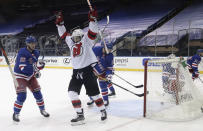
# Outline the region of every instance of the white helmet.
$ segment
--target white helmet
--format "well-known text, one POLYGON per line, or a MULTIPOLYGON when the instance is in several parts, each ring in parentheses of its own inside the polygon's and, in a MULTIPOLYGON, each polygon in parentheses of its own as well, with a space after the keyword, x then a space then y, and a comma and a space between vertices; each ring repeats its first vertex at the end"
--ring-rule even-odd
POLYGON ((168 57, 168 59, 174 59, 176 57, 175 54, 170 54, 168 57))
POLYGON ((84 35, 84 33, 82 29, 75 29, 72 34, 71 37, 71 38, 73 41, 74 42, 79 42, 82 38, 84 35))

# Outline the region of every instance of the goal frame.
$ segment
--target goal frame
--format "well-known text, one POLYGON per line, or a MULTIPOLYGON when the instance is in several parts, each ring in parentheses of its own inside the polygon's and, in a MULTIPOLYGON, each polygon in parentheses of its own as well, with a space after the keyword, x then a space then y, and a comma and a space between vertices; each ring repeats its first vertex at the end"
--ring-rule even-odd
MULTIPOLYGON (((172 59, 162 58, 164 59, 155 59, 149 60, 151 59, 145 60, 144 65, 144 95, 143 110, 143 117, 146 117, 147 105, 147 93, 148 95, 147 89, 147 85, 148 71, 147 73, 148 69, 148 64, 151 60, 151 62, 159 63, 163 63, 164 61, 171 62, 180 62, 180 58, 172 59)), ((180 104, 179 103, 178 95, 178 91, 176 89, 176 105, 180 104)), ((176 68, 177 73, 176 76, 177 81, 179 81, 178 78, 179 72, 176 68)))

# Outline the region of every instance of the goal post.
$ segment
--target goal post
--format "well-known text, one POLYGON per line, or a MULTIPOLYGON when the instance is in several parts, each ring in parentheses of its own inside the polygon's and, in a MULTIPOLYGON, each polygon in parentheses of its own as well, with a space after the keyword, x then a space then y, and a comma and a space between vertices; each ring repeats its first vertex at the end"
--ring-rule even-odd
POLYGON ((147 118, 166 121, 183 121, 192 120, 198 118, 202 116, 201 107, 203 103, 203 99, 198 88, 195 85, 192 79, 191 75, 186 67, 182 65, 180 58, 159 58, 154 59, 146 60, 144 64, 144 97, 143 112, 143 116, 147 118))

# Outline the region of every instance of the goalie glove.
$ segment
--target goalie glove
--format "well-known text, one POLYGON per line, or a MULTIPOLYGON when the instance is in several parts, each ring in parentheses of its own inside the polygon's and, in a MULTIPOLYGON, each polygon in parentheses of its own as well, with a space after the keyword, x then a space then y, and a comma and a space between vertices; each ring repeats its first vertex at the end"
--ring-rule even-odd
POLYGON ((34 73, 36 74, 34 75, 36 78, 40 78, 41 77, 41 73, 38 71, 34 73))
POLYGON ((94 9, 89 11, 88 16, 89 21, 91 21, 95 22, 95 18, 96 20, 98 15, 96 8, 94 8, 94 9))
POLYGON ((59 12, 55 12, 56 19, 55 22, 56 25, 60 25, 60 26, 64 25, 64 21, 63 16, 61 11, 57 11, 59 12))

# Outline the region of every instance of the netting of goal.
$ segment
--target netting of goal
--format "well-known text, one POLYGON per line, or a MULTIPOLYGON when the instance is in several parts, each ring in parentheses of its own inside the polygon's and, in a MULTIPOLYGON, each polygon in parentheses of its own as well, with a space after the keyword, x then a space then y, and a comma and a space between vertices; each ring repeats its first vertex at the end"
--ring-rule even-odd
POLYGON ((199 90, 195 85, 187 68, 180 62, 180 58, 166 59, 155 59, 149 60, 145 62, 145 71, 144 80, 145 84, 144 109, 144 117, 157 120, 170 121, 183 121, 192 120, 198 118, 202 116, 201 107, 203 104, 203 98, 199 90))

